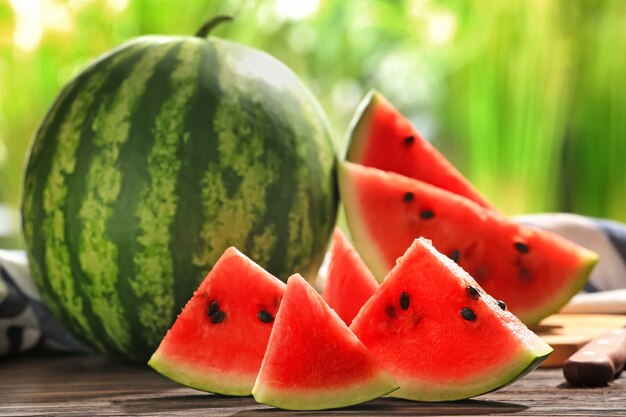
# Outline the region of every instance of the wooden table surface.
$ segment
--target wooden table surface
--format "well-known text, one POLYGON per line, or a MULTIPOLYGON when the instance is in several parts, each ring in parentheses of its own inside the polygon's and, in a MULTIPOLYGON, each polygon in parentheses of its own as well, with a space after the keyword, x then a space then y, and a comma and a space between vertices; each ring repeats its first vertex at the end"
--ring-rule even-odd
POLYGON ((472 400, 444 403, 420 403, 390 398, 384 398, 348 408, 319 412, 296 412, 279 410, 255 403, 251 397, 241 398, 212 395, 181 386, 162 377, 146 366, 134 365, 99 356, 37 355, 27 355, 0 360, 0 415, 5 416, 111 416, 127 415, 174 416, 178 415, 233 416, 286 416, 295 415, 346 416, 433 416, 437 415, 460 416, 464 415, 557 416, 626 416, 626 375, 607 386, 596 388, 574 388, 565 383, 560 369, 536 370, 511 386, 472 400))

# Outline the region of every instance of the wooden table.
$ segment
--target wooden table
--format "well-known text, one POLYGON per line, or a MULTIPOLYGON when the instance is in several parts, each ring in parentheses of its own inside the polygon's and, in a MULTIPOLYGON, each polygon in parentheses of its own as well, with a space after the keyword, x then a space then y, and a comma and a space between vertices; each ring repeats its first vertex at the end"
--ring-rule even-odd
POLYGON ((603 388, 572 388, 564 381, 560 369, 536 370, 513 385, 472 400, 444 403, 419 403, 389 398, 384 398, 348 408, 321 412, 301 412, 283 411, 255 403, 251 397, 239 398, 208 394, 183 387, 164 378, 146 366, 133 365, 98 356, 28 355, 0 360, 0 416, 84 416, 141 415, 160 416, 190 415, 221 416, 288 416, 292 415, 355 416, 417 416, 450 415, 573 416, 626 416, 626 375, 603 388))

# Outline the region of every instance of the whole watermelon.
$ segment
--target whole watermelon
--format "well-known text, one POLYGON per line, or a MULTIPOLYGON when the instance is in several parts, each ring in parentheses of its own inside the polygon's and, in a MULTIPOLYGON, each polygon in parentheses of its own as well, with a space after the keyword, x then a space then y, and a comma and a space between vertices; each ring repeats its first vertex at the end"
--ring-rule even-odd
POLYGON ((186 301, 225 249, 233 245, 283 280, 296 271, 313 277, 319 268, 334 226, 337 207, 336 157, 327 120, 317 101, 289 69, 271 56, 240 44, 209 37, 202 30, 198 36, 145 36, 131 40, 97 59, 63 89, 40 126, 31 148, 25 174, 22 208, 22 229, 32 272, 47 305, 76 334, 98 350, 141 361, 152 353, 186 301))

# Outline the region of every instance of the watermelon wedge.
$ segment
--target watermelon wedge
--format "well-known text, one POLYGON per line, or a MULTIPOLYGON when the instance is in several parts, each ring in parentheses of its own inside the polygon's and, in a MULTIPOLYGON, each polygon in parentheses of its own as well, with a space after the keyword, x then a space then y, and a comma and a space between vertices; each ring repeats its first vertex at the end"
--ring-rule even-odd
POLYGON ((551 348, 490 296, 461 268, 448 258, 440 253, 426 239, 416 239, 370 300, 365 304, 351 325, 352 330, 401 385, 391 396, 420 401, 445 401, 469 398, 489 392, 511 383, 536 367, 552 352, 551 348))
POLYGON ((389 393, 398 387, 394 380, 321 297, 302 277, 296 274, 289 278, 284 296, 256 382, 252 391, 255 399, 259 402, 285 409, 300 410, 313 410, 343 407, 367 401, 389 393))
POLYGON ((494 297, 504 300, 509 307, 524 323, 533 324, 557 310, 582 288, 598 258, 596 254, 552 233, 513 222, 491 210, 487 210, 467 199, 426 183, 393 173, 346 162, 341 164, 339 170, 340 193, 356 248, 380 282, 417 236, 429 238, 438 250, 453 259, 468 272, 494 297))
POLYGON ((177 382, 199 390, 222 394, 243 396, 250 395, 265 351, 284 290, 285 284, 267 272, 232 246, 226 250, 189 300, 149 361, 149 365, 163 375, 177 382))
POLYGON ((374 294, 378 287, 378 283, 356 251, 340 229, 336 228, 333 236, 326 282, 322 294, 323 298, 348 326, 365 302, 374 294))
POLYGON ((389 101, 376 91, 372 90, 363 100, 356 112, 349 129, 349 142, 346 160, 363 165, 393 172, 429 183, 433 185, 465 197, 486 208, 497 210, 457 169, 426 140, 420 135, 414 127, 389 101))

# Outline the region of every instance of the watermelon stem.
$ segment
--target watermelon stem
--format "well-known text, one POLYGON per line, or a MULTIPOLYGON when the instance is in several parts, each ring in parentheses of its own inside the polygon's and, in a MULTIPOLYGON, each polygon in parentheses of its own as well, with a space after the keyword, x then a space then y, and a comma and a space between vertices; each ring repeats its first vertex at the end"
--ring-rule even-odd
POLYGON ((205 23, 196 33, 195 37, 206 38, 211 31, 217 26, 224 22, 231 21, 235 19, 231 16, 225 15, 218 15, 205 23))

